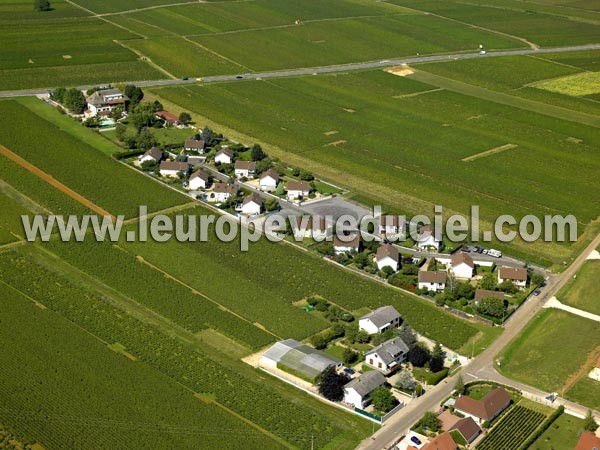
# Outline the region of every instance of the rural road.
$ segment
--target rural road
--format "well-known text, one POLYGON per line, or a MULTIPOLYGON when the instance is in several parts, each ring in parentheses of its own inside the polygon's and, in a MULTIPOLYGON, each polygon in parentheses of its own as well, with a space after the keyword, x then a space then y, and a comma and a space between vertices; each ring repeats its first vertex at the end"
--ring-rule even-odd
MULTIPOLYGON (((600 235, 598 235, 563 273, 550 277, 540 297, 530 297, 510 318, 505 324, 504 332, 483 352, 471 361, 460 373, 466 382, 482 379, 490 380, 509 385, 538 397, 542 398, 550 394, 521 383, 510 380, 497 372, 494 366, 496 357, 521 331, 528 322, 542 309, 545 302, 555 296, 562 286, 575 275, 585 261, 588 255, 600 245, 600 235)), ((457 375, 429 389, 426 395, 412 402, 405 408, 397 413, 388 420, 383 427, 370 438, 366 439, 359 445, 358 449, 365 450, 378 450, 387 448, 407 432, 414 423, 428 410, 437 410, 441 402, 453 391, 457 375)), ((584 415, 588 409, 560 398, 555 403, 564 405, 567 410, 584 415)))
MULTIPOLYGON (((154 87, 193 84, 200 82, 204 83, 223 82, 239 80, 275 78, 341 72, 390 67, 402 64, 411 64, 458 59, 488 58, 490 57, 524 55, 563 52, 573 52, 600 49, 599 43, 585 45, 562 47, 554 47, 535 49, 527 49, 489 52, 484 55, 478 53, 447 54, 423 56, 348 64, 267 72, 213 76, 200 78, 155 80, 151 81, 127 81, 140 87, 154 87)), ((0 92, 0 97, 15 97, 47 94, 51 88, 9 91, 0 92)), ((101 85, 113 83, 111 81, 95 85, 79 86, 82 91, 101 85)))

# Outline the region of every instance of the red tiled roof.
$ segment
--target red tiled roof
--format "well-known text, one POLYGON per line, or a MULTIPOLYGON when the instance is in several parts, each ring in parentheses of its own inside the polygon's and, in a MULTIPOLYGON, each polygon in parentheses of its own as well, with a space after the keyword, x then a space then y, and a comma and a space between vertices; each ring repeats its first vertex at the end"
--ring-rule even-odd
POLYGON ((600 438, 596 436, 594 432, 588 431, 584 431, 581 435, 577 444, 574 450, 594 450, 592 449, 600 450, 600 438))
POLYGON ((487 395, 481 400, 476 400, 470 397, 463 395, 457 399, 454 406, 457 410, 462 411, 484 420, 490 420, 497 416, 511 401, 511 397, 505 389, 501 388, 497 388, 485 394, 487 395))
POLYGON ((457 445, 451 436, 448 432, 444 432, 439 435, 431 440, 425 445, 420 450, 457 450, 457 445))
POLYGON ((521 268, 501 267, 499 270, 499 278, 512 280, 519 281, 527 281, 527 271, 525 268, 521 268))

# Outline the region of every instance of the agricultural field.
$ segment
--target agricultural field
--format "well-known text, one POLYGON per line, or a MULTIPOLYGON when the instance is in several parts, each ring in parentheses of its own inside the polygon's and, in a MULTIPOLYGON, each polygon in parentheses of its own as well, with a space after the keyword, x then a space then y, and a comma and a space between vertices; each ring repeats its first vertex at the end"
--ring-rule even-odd
POLYGON ((583 420, 568 414, 562 414, 530 447, 531 450, 549 450, 570 449, 575 448, 578 440, 579 434, 583 428, 583 420))
MULTIPOLYGON (((597 399, 590 395, 581 395, 583 386, 592 387, 591 392, 599 390, 587 383, 587 376, 600 355, 600 324, 596 322, 558 310, 549 309, 544 311, 530 323, 513 343, 508 346, 501 356, 501 372, 506 376, 549 392, 558 392, 561 396, 578 401, 587 407, 598 407, 597 399), (562 364, 555 364, 558 359, 562 364)), ((596 385, 600 383, 588 380, 596 385)))
POLYGON ((28 215, 29 211, 24 206, 14 199, 2 192, 1 185, 0 188, 0 211, 2 211, 2 215, 0 217, 0 244, 4 244, 19 240, 23 234, 21 222, 21 215, 28 215))
MULTIPOLYGON (((40 14, 32 9, 32 3, 28 0, 2 0, 0 3, 0 23, 11 20, 28 20, 40 18, 40 14)), ((63 0, 57 0, 52 2, 52 10, 45 13, 43 17, 49 19, 68 18, 81 17, 89 15, 89 13, 63 0)))
POLYGON ((600 288, 598 281, 600 278, 600 260, 587 260, 578 273, 576 278, 569 281, 556 296, 562 302, 566 304, 595 314, 600 315, 600 288))
POLYGON ((592 72, 590 73, 585 73, 563 77, 538 83, 534 86, 538 88, 571 96, 580 97, 589 96, 600 93, 600 72, 592 72))
MULTIPOLYGON (((597 128, 561 119, 566 110, 546 111, 552 107, 503 93, 514 105, 502 98, 495 102, 495 91, 484 90, 489 97, 479 99, 480 91, 461 93, 412 78, 421 72, 403 78, 379 70, 313 77, 228 83, 180 88, 156 88, 151 91, 172 110, 183 109, 197 112, 196 123, 207 123, 240 141, 261 141, 273 156, 312 171, 325 179, 347 188, 370 204, 379 204, 391 211, 410 214, 431 212, 434 204, 442 204, 445 211, 468 212, 471 205, 480 205, 482 219, 489 221, 501 214, 510 214, 518 218, 526 212, 536 214, 575 214, 581 230, 598 215, 588 198, 600 199, 595 178, 600 162, 592 148, 598 145, 597 128), (509 144, 516 145, 512 149, 468 162, 464 159, 509 144), (548 159, 557 161, 556 165, 538 165, 534 172, 531 166, 548 159), (568 173, 578 173, 578 178, 568 177, 568 173)), ((548 265, 562 261, 570 256, 570 246, 565 244, 513 242, 510 247, 497 245, 512 254, 548 265)), ((566 109, 576 121, 581 113, 594 124, 598 117, 566 109)))

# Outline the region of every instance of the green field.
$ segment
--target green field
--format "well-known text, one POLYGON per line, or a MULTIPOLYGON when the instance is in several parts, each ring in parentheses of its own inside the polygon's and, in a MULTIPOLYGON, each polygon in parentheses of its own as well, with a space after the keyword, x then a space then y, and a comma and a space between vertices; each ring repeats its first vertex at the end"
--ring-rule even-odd
POLYGON ((583 427, 583 420, 567 414, 562 414, 530 447, 531 450, 553 450, 570 449, 575 448, 577 443, 579 434, 583 427))
POLYGON ((538 88, 550 91, 577 97, 586 96, 600 93, 600 72, 592 72, 568 76, 542 82, 535 85, 538 88))
POLYGON ((29 215, 29 210, 15 199, 3 193, 0 186, 0 211, 2 211, 2 215, 0 217, 0 244, 4 244, 19 240, 23 233, 21 222, 21 215, 29 215))
POLYGON ((598 284, 600 277, 600 260, 587 260, 578 273, 576 278, 570 280, 561 290, 556 297, 562 302, 569 305, 595 314, 600 315, 600 288, 598 284))

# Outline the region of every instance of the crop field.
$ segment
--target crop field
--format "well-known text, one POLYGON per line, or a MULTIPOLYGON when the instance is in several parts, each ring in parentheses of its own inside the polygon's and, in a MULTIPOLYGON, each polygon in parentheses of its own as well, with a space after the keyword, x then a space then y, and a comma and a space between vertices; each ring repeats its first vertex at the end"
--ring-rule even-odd
MULTIPOLYGON (((525 328, 519 336, 503 353, 501 371, 506 376, 550 392, 556 392, 569 398, 573 397, 569 389, 579 380, 585 379, 598 358, 600 350, 600 324, 596 322, 558 310, 545 310, 525 328), (558 359, 562 364, 555 364, 558 359)), ((591 397, 578 399, 586 406, 590 406, 591 397)))
MULTIPOLYGON (((52 351, 45 354, 40 346, 29 346, 27 355, 40 351, 37 364, 43 364, 52 353, 53 362, 67 359, 69 355, 65 348, 57 361, 55 341, 75 347, 77 355, 88 340, 105 343, 90 351, 90 367, 82 373, 82 387, 96 384, 86 384, 87 374, 94 373, 99 383, 105 379, 100 372, 111 378, 110 385, 119 379, 120 368, 141 372, 135 379, 136 388, 130 388, 132 383, 123 380, 119 385, 129 392, 117 398, 121 400, 119 412, 106 409, 98 412, 97 423, 101 418, 126 420, 119 423, 127 433, 134 426, 146 425, 140 431, 160 429, 166 432, 157 438, 154 448, 169 447, 161 440, 171 438, 169 424, 178 437, 177 444, 183 448, 195 447, 187 440, 202 439, 202 448, 222 448, 222 430, 249 441, 244 444, 254 448, 255 441, 270 448, 290 447, 310 448, 311 434, 314 434, 315 446, 339 449, 351 448, 371 430, 371 425, 361 419, 329 407, 307 396, 298 401, 298 391, 282 383, 274 383, 247 365, 204 347, 201 341, 193 340, 193 345, 165 335, 161 330, 111 305, 111 299, 86 288, 85 279, 68 276, 50 261, 44 262, 33 248, 27 254, 15 252, 0 254, 0 263, 4 269, 0 274, 0 280, 39 304, 30 308, 39 315, 57 313, 64 317, 61 322, 73 328, 86 339, 71 338, 58 330, 48 333, 54 337, 50 340, 39 337, 42 346, 47 343, 52 351), (138 394, 146 397, 141 412, 149 411, 146 420, 136 422, 132 411, 138 394), (181 399, 164 400, 174 389, 167 389, 174 382, 188 394, 181 399), (97 356, 108 342, 115 349, 125 349, 131 360, 107 351, 97 356), (164 384, 145 383, 151 374, 164 384), (243 420, 255 429, 250 430, 234 418, 243 420), (164 402, 161 407, 152 407, 154 399, 164 402), (152 416, 152 411, 161 411, 160 417, 152 416), (115 362, 105 363, 104 358, 114 358, 115 362), (201 400, 193 399, 193 394, 200 394, 201 400), (221 438, 220 443, 213 443, 212 438, 221 438), (193 421, 185 418, 195 414, 193 421), (229 416, 220 410, 231 411, 229 416), (214 419, 218 425, 210 426, 214 419)), ((65 448, 46 444, 45 435, 57 439, 84 439, 94 442, 88 447, 101 448, 102 439, 117 439, 122 429, 110 420, 111 432, 98 437, 85 426, 66 426, 61 421, 44 422, 45 428, 24 428, 48 448, 65 448)), ((42 386, 34 392, 38 395, 35 410, 60 407, 59 398, 73 398, 68 394, 48 402, 49 391, 42 386)), ((10 329, 2 329, 10 339, 36 332, 44 334, 44 328, 16 326, 22 321, 14 320, 10 329)), ((78 357, 75 365, 71 364, 55 373, 80 373, 82 361, 78 357)), ((92 389, 92 395, 76 406, 83 407, 105 391, 92 389)), ((31 372, 30 377, 37 373, 44 376, 47 384, 48 370, 31 372)), ((145 446, 132 439, 126 441, 135 447, 145 446)), ((28 379, 15 375, 13 383, 28 379)), ((97 408, 107 408, 99 397, 97 408)), ((82 413, 77 417, 82 421, 90 414, 82 413)), ((140 432, 135 439, 146 438, 146 434, 140 432)), ((62 389, 71 388, 71 383, 64 383, 62 389)), ((123 446, 106 444, 110 448, 123 446)), ((5 365, 0 371, 13 367, 5 365)), ((12 391, 3 389, 4 395, 12 391)), ((20 429, 23 424, 14 424, 20 429)), ((78 394, 76 383, 74 394, 78 394)))
POLYGON ((568 449, 575 448, 577 443, 579 434, 583 427, 583 420, 568 414, 562 414, 532 445, 529 449, 536 450, 549 450, 568 449))
POLYGON ((28 215, 29 211, 14 199, 4 194, 0 189, 0 210, 2 213, 0 217, 0 244, 4 244, 19 240, 19 237, 23 235, 21 220, 21 215, 28 215))
POLYGON ((535 85, 538 88, 550 91, 577 97, 593 95, 600 93, 600 72, 592 72, 568 76, 542 82, 535 85))
MULTIPOLYGON (((107 210, 113 215, 122 214, 132 216, 137 213, 139 205, 147 205, 150 212, 186 202, 185 197, 165 189, 136 172, 129 170, 114 160, 108 158, 95 148, 70 134, 61 130, 57 125, 38 116, 23 104, 15 101, 1 101, 0 106, 0 114, 12 118, 0 131, 0 143, 35 166, 45 171, 61 182, 97 205, 107 210), (27 133, 22 133, 23 127, 35 123, 27 133)), ((57 111, 52 111, 55 117, 61 118, 57 111)))
MULTIPOLYGON (((32 3, 28 0, 0 0, 0 23, 10 20, 24 20, 39 19, 40 15, 32 9, 32 3)), ((57 0, 52 2, 52 10, 45 13, 44 18, 52 19, 80 17, 88 15, 86 11, 76 7, 63 0, 57 0)))
POLYGON ((556 296, 562 302, 569 305, 595 314, 600 315, 600 287, 598 281, 600 278, 600 260, 587 260, 578 273, 576 278, 569 281, 556 296))
POLYGON ((546 419, 546 414, 518 404, 513 407, 477 446, 477 450, 494 450, 517 449, 536 429, 546 419))
MULTIPOLYGON (((465 94, 380 71, 366 71, 325 76, 229 83, 181 88, 159 88, 151 91, 168 102, 198 113, 197 120, 200 124, 206 121, 241 140, 258 140, 267 145, 271 154, 315 173, 391 210, 411 214, 431 211, 434 204, 442 204, 445 209, 467 213, 472 204, 480 205, 482 219, 491 220, 501 213, 521 217, 525 212, 536 214, 575 214, 582 227, 597 216, 597 211, 586 197, 600 200, 600 192, 594 182, 600 163, 593 148, 598 145, 598 134, 595 128, 465 94), (517 145, 511 150, 468 162, 463 159, 508 144, 517 145), (336 130, 335 140, 346 140, 343 146, 329 146, 333 139, 326 133, 336 130), (536 161, 557 160, 557 165, 536 165, 536 161), (578 177, 568 177, 568 173, 578 173, 578 177)), ((568 256, 570 246, 553 243, 526 244, 514 241, 510 251, 549 265, 568 256)), ((534 107, 544 112, 545 105, 535 102, 534 107)))

